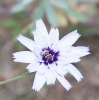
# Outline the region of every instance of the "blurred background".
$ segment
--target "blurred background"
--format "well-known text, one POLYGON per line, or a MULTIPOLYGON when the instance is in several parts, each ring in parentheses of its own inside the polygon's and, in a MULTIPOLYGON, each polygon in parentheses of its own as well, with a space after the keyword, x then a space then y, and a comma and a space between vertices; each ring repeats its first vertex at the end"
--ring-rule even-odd
POLYGON ((88 56, 82 58, 82 60, 78 63, 74 64, 81 72, 84 76, 84 78, 79 84, 72 76, 68 74, 65 78, 72 84, 73 88, 67 92, 57 80, 55 84, 56 85, 48 86, 45 84, 41 91, 37 93, 31 89, 33 82, 35 74, 34 72, 30 75, 26 77, 16 81, 11 82, 0 86, 0 100, 67 100, 99 100, 99 0, 0 0, 0 81, 3 81, 21 74, 26 71, 25 69, 27 65, 28 64, 24 64, 18 63, 13 62, 12 53, 19 51, 25 50, 29 50, 26 48, 20 43, 16 40, 16 38, 19 34, 20 33, 28 37, 29 38, 33 39, 33 37, 31 33, 35 28, 35 20, 42 18, 44 21, 47 27, 48 31, 49 31, 51 27, 56 27, 59 29, 60 33, 60 38, 61 38, 68 33, 76 29, 77 29, 80 34, 82 35, 79 40, 75 43, 75 45, 88 46, 90 47, 90 51, 92 54, 88 56))

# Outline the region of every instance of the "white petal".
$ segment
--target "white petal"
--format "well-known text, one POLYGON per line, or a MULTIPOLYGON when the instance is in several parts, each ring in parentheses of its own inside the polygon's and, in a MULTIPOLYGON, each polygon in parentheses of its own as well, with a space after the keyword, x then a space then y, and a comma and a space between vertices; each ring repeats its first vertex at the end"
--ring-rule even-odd
POLYGON ((67 91, 72 87, 70 83, 62 76, 57 74, 57 78, 58 80, 63 86, 67 91))
POLYGON ((32 63, 27 66, 26 68, 26 70, 27 68, 30 73, 33 72, 37 71, 40 67, 40 64, 39 63, 35 61, 35 62, 32 63))
POLYGON ((28 63, 32 63, 35 59, 35 54, 34 56, 33 52, 27 51, 23 51, 14 53, 13 54, 14 57, 12 58, 16 58, 13 60, 16 62, 28 63))
POLYGON ((61 60, 58 60, 57 63, 59 65, 65 65, 70 63, 68 62, 64 60, 65 61, 61 60))
POLYGON ((46 46, 45 37, 46 36, 42 36, 44 35, 40 34, 38 30, 37 30, 33 32, 35 42, 37 47, 40 48, 44 48, 46 46))
POLYGON ((36 23, 36 32, 37 30, 39 35, 43 35, 44 37, 45 42, 48 47, 50 43, 48 35, 48 32, 46 26, 45 26, 43 21, 40 19, 41 20, 37 20, 36 23))
POLYGON ((47 85, 54 84, 56 80, 56 76, 55 72, 53 72, 48 69, 47 70, 45 74, 47 85))
POLYGON ((36 29, 40 32, 38 33, 44 35, 48 35, 48 34, 45 24, 44 26, 44 22, 40 19, 41 20, 37 20, 36 23, 36 29))
POLYGON ((40 74, 44 74, 46 71, 48 67, 48 66, 43 63, 40 65, 40 67, 37 72, 40 74))
POLYGON ((71 57, 75 58, 73 57, 78 58, 80 58, 80 55, 76 53, 74 53, 71 51, 71 47, 69 45, 66 50, 64 49, 65 50, 60 50, 59 54, 61 58, 62 57, 66 57, 65 58, 70 57, 73 58, 71 57))
MULTIPOLYGON (((71 53, 71 52, 67 52, 67 53, 65 53, 64 55, 62 55, 62 57, 64 57, 68 59, 68 56, 69 58, 80 58, 80 55, 79 54, 71 53)), ((61 55, 60 56, 61 56, 61 55)))
POLYGON ((71 46, 62 46, 62 47, 57 49, 60 51, 59 54, 60 55, 65 55, 71 48, 71 46))
POLYGON ((72 32, 63 37, 60 41, 60 45, 63 46, 70 45, 70 46, 74 44, 81 35, 80 36, 77 32, 77 30, 76 30, 72 32))
POLYGON ((89 47, 82 46, 78 46, 76 47, 72 47, 70 51, 72 53, 79 54, 81 56, 79 57, 85 56, 91 54, 87 51, 89 51, 89 47))
POLYGON ((36 61, 40 62, 44 62, 42 59, 42 58, 41 54, 42 50, 38 48, 34 48, 34 52, 36 56, 36 58, 35 56, 36 61))
POLYGON ((51 71, 55 71, 57 66, 56 65, 55 63, 51 63, 53 64, 48 64, 49 68, 51 71))
POLYGON ((52 28, 49 33, 49 36, 51 45, 56 43, 59 39, 59 33, 58 29, 56 29, 52 28))
POLYGON ((70 65, 66 66, 66 68, 70 74, 71 74, 75 77, 78 82, 80 82, 83 78, 82 74, 81 74, 77 68, 71 64, 68 64, 70 65))
POLYGON ((35 49, 34 47, 34 52, 38 57, 41 56, 42 49, 36 47, 35 49))
POLYGON ((16 39, 18 40, 25 46, 32 51, 34 50, 35 45, 34 41, 22 35, 18 35, 20 36, 16 39))
POLYGON ((80 61, 80 59, 75 57, 62 57, 64 56, 60 57, 59 55, 58 59, 57 64, 63 65, 71 63, 75 63, 80 61))
MULTIPOLYGON (((36 31, 37 31, 37 33, 38 33, 39 37, 41 37, 42 39, 43 39, 43 41, 45 41, 45 43, 47 47, 49 46, 50 48, 52 41, 49 40, 49 36, 48 36, 48 33, 46 28, 43 22, 41 19, 36 21, 36 31), (43 35, 44 37, 42 38, 42 36, 39 35, 43 35), (50 43, 51 42, 51 43, 50 43)), ((53 32, 52 32, 52 36, 54 36, 56 41, 59 38, 59 32, 58 32, 58 29, 52 29, 55 30, 53 35, 53 32), (56 34, 54 35, 54 34, 56 34)), ((38 37, 36 40, 38 39, 39 42, 35 44, 40 44, 40 43, 43 43, 39 41, 38 37), (40 42, 40 43, 39 42, 40 42)), ((55 41, 54 41, 55 44, 55 41)), ((42 44, 41 45, 42 45, 42 44)))
POLYGON ((58 47, 58 45, 59 41, 58 41, 51 46, 49 46, 52 50, 56 52, 59 51, 60 51, 58 47))
POLYGON ((65 67, 61 65, 57 65, 56 72, 61 75, 63 76, 67 74, 68 73, 65 67))
POLYGON ((68 60, 65 59, 67 58, 59 56, 58 59, 57 64, 62 65, 70 63, 68 60))
POLYGON ((46 80, 45 79, 44 75, 42 75, 38 73, 36 73, 33 86, 32 89, 38 92, 43 86, 44 85, 46 80))
POLYGON ((68 62, 72 63, 76 63, 80 61, 80 59, 78 58, 73 57, 75 58, 71 57, 73 58, 69 57, 68 57, 65 59, 69 61, 68 62))
POLYGON ((45 62, 43 61, 41 56, 37 57, 34 57, 36 58, 34 59, 40 63, 43 62, 41 63, 45 62))
POLYGON ((77 50, 88 51, 89 51, 89 47, 83 46, 78 46, 76 47, 72 47, 72 49, 77 50))

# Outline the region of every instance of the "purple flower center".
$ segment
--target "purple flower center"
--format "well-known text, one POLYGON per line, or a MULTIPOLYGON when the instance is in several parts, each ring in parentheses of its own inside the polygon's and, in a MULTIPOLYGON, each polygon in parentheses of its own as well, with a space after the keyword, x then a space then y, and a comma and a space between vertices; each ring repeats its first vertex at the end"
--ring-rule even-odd
POLYGON ((41 55, 42 57, 43 62, 44 60, 44 64, 49 65, 47 64, 52 64, 52 63, 57 61, 58 60, 59 52, 56 52, 51 49, 49 47, 47 48, 42 49, 41 55))

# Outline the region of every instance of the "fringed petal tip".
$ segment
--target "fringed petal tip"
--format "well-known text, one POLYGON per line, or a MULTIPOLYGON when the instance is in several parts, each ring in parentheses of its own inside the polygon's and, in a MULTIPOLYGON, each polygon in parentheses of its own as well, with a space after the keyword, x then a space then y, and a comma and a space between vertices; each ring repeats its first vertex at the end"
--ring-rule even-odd
POLYGON ((78 83, 82 81, 82 79, 84 79, 83 75, 78 81, 77 79, 78 83))
POLYGON ((82 35, 78 32, 77 28, 75 31, 72 32, 74 32, 81 36, 82 35))
POLYGON ((23 35, 19 34, 16 39, 19 40, 19 38, 23 37, 21 36, 23 35))
POLYGON ((36 23, 39 22, 43 22, 42 19, 38 19, 37 18, 36 23))
POLYGON ((31 70, 27 68, 26 68, 29 73, 31 73, 31 70))
POLYGON ((15 62, 18 62, 17 59, 12 60, 15 62))
POLYGON ((68 88, 67 91, 68 92, 72 87, 72 86, 68 88))
POLYGON ((81 35, 81 34, 77 32, 77 33, 74 34, 77 35, 79 38, 81 35))
POLYGON ((32 87, 32 91, 33 90, 37 92, 41 91, 39 90, 38 90, 32 87))
POLYGON ((47 85, 54 85, 56 83, 48 83, 46 82, 47 85))
POLYGON ((80 37, 81 36, 80 32, 79 34, 77 29, 74 31, 73 32, 76 36, 80 37))

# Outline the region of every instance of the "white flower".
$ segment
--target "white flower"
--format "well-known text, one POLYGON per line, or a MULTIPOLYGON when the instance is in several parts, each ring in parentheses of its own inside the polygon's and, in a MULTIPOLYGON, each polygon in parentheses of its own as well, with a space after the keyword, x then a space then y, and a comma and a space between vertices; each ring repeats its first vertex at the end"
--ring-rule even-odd
POLYGON ((48 34, 47 30, 42 20, 41 19, 36 21, 36 29, 33 33, 34 37, 34 41, 25 37, 26 36, 18 35, 20 36, 16 39, 18 40, 25 46, 32 51, 25 51, 17 52, 13 54, 15 59, 13 60, 16 62, 26 63, 30 63, 26 68, 30 73, 36 71, 36 73, 33 86, 32 89, 38 91, 42 88, 46 81, 47 85, 54 84, 56 80, 57 79, 63 86, 67 91, 72 87, 70 83, 64 77, 68 72, 73 75, 78 82, 82 80, 83 78, 82 74, 78 71, 76 67, 70 63, 75 63, 80 61, 80 57, 87 56, 85 55, 91 54, 87 51, 89 51, 89 48, 84 46, 78 46, 76 47, 72 46, 77 40, 81 35, 77 33, 77 30, 74 31, 65 36, 60 40, 59 39, 59 33, 58 29, 56 29, 52 28, 48 34))

